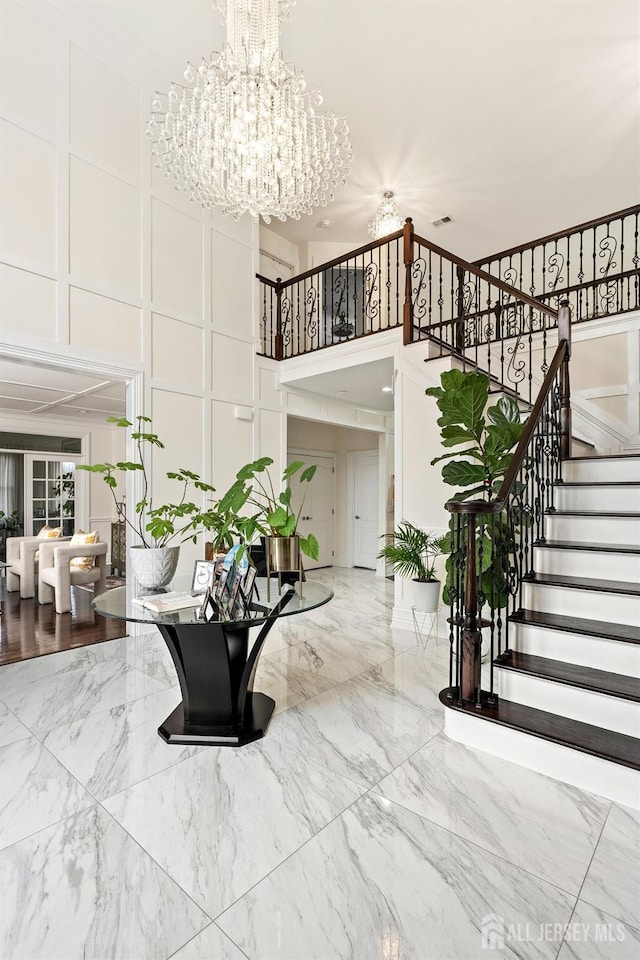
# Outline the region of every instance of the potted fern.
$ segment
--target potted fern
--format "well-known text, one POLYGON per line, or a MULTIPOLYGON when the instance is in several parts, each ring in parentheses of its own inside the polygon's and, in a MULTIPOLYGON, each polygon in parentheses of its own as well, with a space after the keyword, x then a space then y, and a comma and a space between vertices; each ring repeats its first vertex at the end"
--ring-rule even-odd
POLYGON ((430 612, 437 610, 440 592, 440 583, 435 576, 435 561, 442 552, 442 538, 426 531, 406 520, 402 520, 394 532, 385 536, 386 542, 378 555, 378 559, 383 559, 390 564, 394 572, 401 576, 412 579, 414 603, 419 611, 430 612))

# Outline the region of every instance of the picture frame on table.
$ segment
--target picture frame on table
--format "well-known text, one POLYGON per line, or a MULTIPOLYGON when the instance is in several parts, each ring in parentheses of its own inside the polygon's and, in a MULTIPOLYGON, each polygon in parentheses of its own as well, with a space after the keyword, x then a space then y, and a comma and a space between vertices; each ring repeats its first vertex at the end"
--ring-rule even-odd
POLYGON ((191 589, 191 593, 195 595, 206 593, 208 587, 213 587, 215 580, 217 561, 196 560, 194 564, 194 568, 191 589))

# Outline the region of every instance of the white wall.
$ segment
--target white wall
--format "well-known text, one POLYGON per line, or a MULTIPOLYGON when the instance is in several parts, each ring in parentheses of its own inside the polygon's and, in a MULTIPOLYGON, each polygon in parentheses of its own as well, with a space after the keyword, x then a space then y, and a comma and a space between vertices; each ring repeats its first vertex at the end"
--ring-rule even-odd
MULTIPOLYGON (((347 487, 347 453, 361 450, 372 450, 377 452, 385 434, 366 430, 342 427, 335 424, 289 417, 287 424, 288 451, 304 449, 319 453, 328 452, 335 456, 336 469, 335 480, 336 539, 334 548, 335 552, 335 564, 339 566, 346 565, 348 561, 348 527, 349 519, 347 515, 348 492, 347 487)), ((380 493, 386 513, 385 483, 381 483, 380 493)), ((385 459, 382 466, 386 466, 385 459)))
MULTIPOLYGON (((258 229, 247 216, 236 222, 193 205, 152 169, 144 128, 158 80, 81 20, 69 20, 51 3, 33 4, 2 0, 0 33, 2 73, 0 91, 0 348, 8 356, 32 357, 76 368, 105 370, 133 380, 132 410, 148 414, 167 447, 153 458, 153 487, 156 498, 172 493, 164 472, 184 465, 223 487, 232 479, 239 465, 257 454, 262 440, 271 448, 281 440, 280 420, 268 418, 269 401, 249 422, 236 419, 234 411, 240 404, 253 412, 253 401, 266 385, 254 372, 254 300, 258 229)), ((180 564, 186 571, 203 546, 184 545, 180 564)), ((108 511, 99 490, 93 490, 90 515, 101 516, 108 511)))

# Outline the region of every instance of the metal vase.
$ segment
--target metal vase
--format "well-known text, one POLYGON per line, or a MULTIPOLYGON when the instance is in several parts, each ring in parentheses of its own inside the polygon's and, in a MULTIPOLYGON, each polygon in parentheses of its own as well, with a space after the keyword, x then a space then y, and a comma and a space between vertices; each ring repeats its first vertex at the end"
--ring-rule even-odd
POLYGON ((302 556, 300 548, 300 537, 297 535, 289 537, 265 536, 265 553, 267 584, 267 599, 270 600, 270 585, 271 573, 277 572, 279 592, 281 591, 282 585, 280 574, 284 572, 298 572, 299 586, 302 593, 302 556))

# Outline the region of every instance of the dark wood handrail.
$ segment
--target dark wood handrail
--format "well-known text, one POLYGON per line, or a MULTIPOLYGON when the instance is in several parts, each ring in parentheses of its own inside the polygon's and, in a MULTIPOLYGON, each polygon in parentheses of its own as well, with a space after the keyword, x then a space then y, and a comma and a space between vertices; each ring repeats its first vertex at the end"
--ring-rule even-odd
POLYGON ((569 344, 567 340, 562 340, 558 345, 550 366, 531 413, 495 500, 487 501, 448 501, 446 507, 452 514, 497 514, 503 510, 512 491, 519 472, 524 462, 525 456, 543 410, 545 402, 552 388, 557 373, 568 354, 569 344))
POLYGON ((280 285, 282 289, 286 288, 332 268, 380 247, 392 241, 403 237, 403 230, 400 230, 364 245, 348 253, 335 258, 294 277, 282 282, 280 285))
POLYGON ((558 312, 535 298, 482 269, 435 244, 415 234, 415 241, 440 256, 454 263, 465 271, 502 290, 515 300, 525 303, 535 309, 552 317, 557 320, 558 312))
POLYGON ((274 281, 256 272, 256 278, 263 283, 275 289, 280 285, 277 281, 274 281))
POLYGON ((570 228, 561 230, 529 242, 511 248, 473 262, 477 265, 484 264, 523 252, 531 248, 568 237, 585 230, 592 229, 600 225, 615 221, 636 213, 640 213, 640 204, 629 207, 617 212, 588 221, 570 228))

